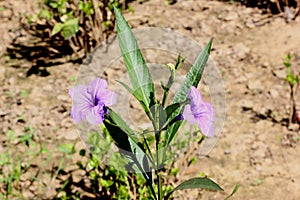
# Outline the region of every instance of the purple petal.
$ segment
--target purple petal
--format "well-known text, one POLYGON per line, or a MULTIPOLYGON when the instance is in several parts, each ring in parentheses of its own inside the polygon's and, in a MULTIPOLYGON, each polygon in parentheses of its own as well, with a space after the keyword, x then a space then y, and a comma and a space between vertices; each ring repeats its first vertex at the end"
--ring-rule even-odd
POLYGON ((192 86, 190 91, 188 94, 190 98, 190 105, 185 106, 184 112, 183 115, 186 120, 190 123, 192 124, 196 121, 200 129, 203 134, 209 137, 213 137, 214 135, 214 123, 216 120, 214 115, 214 111, 211 105, 211 104, 204 102, 200 93, 197 89, 196 87, 192 86))
POLYGON ((87 86, 83 85, 78 85, 71 89, 69 89, 69 94, 72 99, 75 103, 84 104, 94 105, 93 104, 93 100, 92 96, 88 93, 87 86))
POLYGON ((202 109, 204 101, 203 102, 202 97, 200 93, 197 89, 196 87, 192 86, 190 91, 188 95, 189 95, 190 99, 190 101, 191 109, 195 117, 197 118, 198 114, 199 116, 201 112, 202 112, 203 108, 202 109))
POLYGON ((97 98, 98 100, 101 96, 101 95, 106 93, 107 91, 107 84, 106 80, 99 78, 97 78, 90 82, 90 83, 88 87, 88 91, 92 96, 95 100, 97 98))
POLYGON ((214 135, 214 123, 216 120, 214 115, 214 111, 212 107, 209 103, 203 103, 203 107, 202 105, 203 110, 201 114, 197 119, 198 119, 198 125, 200 129, 203 134, 209 137, 213 137, 214 135))
POLYGON ((75 123, 79 123, 81 121, 86 118, 87 114, 91 111, 92 107, 88 104, 75 104, 71 109, 71 116, 73 119, 75 123))
POLYGON ((104 119, 104 113, 103 106, 99 105, 98 106, 94 106, 87 115, 86 118, 88 122, 94 125, 102 124, 104 119))
POLYGON ((191 110, 191 106, 190 105, 186 105, 184 108, 183 114, 182 114, 184 119, 187 120, 188 123, 193 124, 197 123, 197 120, 193 114, 191 110))
POLYGON ((213 122, 208 119, 202 119, 204 118, 198 120, 198 125, 202 133, 203 134, 208 137, 213 137, 214 135, 214 126, 213 122))
POLYGON ((116 102, 117 98, 117 94, 115 92, 111 91, 109 91, 107 90, 106 92, 101 95, 103 96, 100 96, 100 101, 104 103, 104 105, 109 106, 111 106, 116 102))
POLYGON ((204 104, 202 97, 200 93, 197 89, 196 87, 192 86, 190 91, 189 96, 191 100, 192 101, 190 102, 196 106, 200 106, 203 102, 204 104))
POLYGON ((83 85, 79 85, 69 90, 69 94, 74 102, 74 104, 71 110, 71 116, 74 120, 75 123, 79 123, 81 121, 86 118, 89 123, 94 124, 101 124, 104 119, 104 115, 106 111, 104 108, 107 108, 104 106, 110 106, 116 102, 117 94, 107 89, 107 83, 105 79, 97 78, 91 82, 89 86, 83 85))
POLYGON ((206 109, 206 115, 208 116, 209 120, 211 120, 213 122, 217 121, 216 120, 214 113, 214 110, 210 103, 205 102, 204 105, 206 109))
POLYGON ((72 99, 74 103, 71 110, 71 116, 76 124, 83 120, 86 116, 88 112, 89 112, 93 105, 93 101, 91 96, 87 91, 87 86, 83 85, 78 85, 71 89, 69 89, 69 94, 72 99))

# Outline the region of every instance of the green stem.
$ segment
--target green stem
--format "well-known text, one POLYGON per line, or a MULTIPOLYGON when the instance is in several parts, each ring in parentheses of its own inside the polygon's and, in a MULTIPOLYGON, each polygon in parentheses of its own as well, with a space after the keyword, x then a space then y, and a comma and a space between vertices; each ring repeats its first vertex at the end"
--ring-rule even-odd
POLYGON ((162 185, 161 174, 158 173, 158 200, 162 200, 163 197, 162 192, 162 185))
POLYGON ((171 74, 168 81, 167 85, 164 89, 164 91, 162 103, 162 107, 166 107, 165 106, 167 100, 168 94, 169 96, 169 91, 174 82, 175 77, 175 73, 176 73, 175 69, 170 69, 171 74))
POLYGON ((144 132, 143 134, 143 138, 144 142, 146 145, 146 147, 150 155, 151 160, 150 158, 150 160, 154 168, 155 166, 155 164, 152 152, 151 151, 147 141, 144 135, 144 132))
MULTIPOLYGON (((155 173, 158 180, 157 186, 158 190, 158 200, 160 200, 162 199, 162 195, 161 178, 158 171, 159 170, 160 162, 160 155, 159 157, 160 145, 159 147, 161 131, 159 129, 159 115, 156 114, 155 117, 155 121, 153 122, 154 128, 155 138, 156 154, 156 158, 155 173)), ((155 111, 155 113, 160 113, 156 111, 155 111)))
POLYGON ((153 187, 151 183, 149 184, 148 184, 153 195, 155 199, 156 200, 157 200, 156 194, 153 187))

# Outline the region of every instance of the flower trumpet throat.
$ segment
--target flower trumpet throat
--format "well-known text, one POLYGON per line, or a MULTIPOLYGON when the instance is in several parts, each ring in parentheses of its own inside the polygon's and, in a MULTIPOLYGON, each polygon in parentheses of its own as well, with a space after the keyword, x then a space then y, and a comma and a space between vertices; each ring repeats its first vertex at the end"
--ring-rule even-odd
POLYGON ((188 94, 190 100, 190 104, 186 105, 183 112, 183 117, 188 123, 193 124, 197 124, 201 131, 205 136, 212 137, 214 136, 214 124, 216 120, 215 118, 214 111, 210 103, 204 102, 200 93, 197 89, 196 87, 192 86, 188 94))
POLYGON ((109 91, 107 87, 108 86, 106 80, 99 78, 94 79, 96 80, 91 81, 89 85, 78 85, 71 89, 69 89, 69 94, 72 99, 74 103, 71 109, 71 116, 76 124, 85 119, 91 124, 102 124, 104 119, 104 115, 109 113, 107 107, 111 106, 115 103, 117 98, 117 94, 113 91, 109 91))

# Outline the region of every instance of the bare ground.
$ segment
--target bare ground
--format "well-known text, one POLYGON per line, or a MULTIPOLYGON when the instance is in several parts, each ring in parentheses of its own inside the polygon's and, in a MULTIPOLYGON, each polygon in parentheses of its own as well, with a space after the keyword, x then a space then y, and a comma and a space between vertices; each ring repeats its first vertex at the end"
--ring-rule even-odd
MULTIPOLYGON (((211 58, 222 74, 226 90, 226 104, 227 116, 222 133, 216 146, 207 157, 199 160, 197 164, 190 167, 181 173, 181 180, 196 175, 200 172, 207 174, 223 186, 226 192, 207 192, 199 194, 195 191, 179 192, 175 193, 178 199, 222 199, 229 194, 236 184, 241 184, 240 190, 232 199, 286 199, 293 200, 300 199, 300 184, 299 127, 292 131, 288 130, 286 124, 289 108, 289 87, 282 79, 284 75, 284 68, 282 64, 285 54, 290 53, 294 56, 292 63, 296 68, 300 68, 300 18, 287 24, 282 16, 272 16, 262 15, 260 9, 246 8, 238 4, 231 4, 215 1, 179 1, 175 5, 166 6, 163 1, 154 0, 141 4, 133 4, 134 13, 125 13, 125 17, 133 27, 150 26, 171 28, 184 34, 203 45, 212 37, 214 38, 213 49, 211 58)), ((26 73, 30 66, 29 62, 16 62, 15 68, 10 66, 13 61, 3 56, 0 68, 0 81, 1 87, 0 94, 0 132, 4 133, 8 130, 13 130, 18 134, 23 134, 24 127, 33 127, 40 138, 51 146, 57 143, 79 140, 75 128, 69 115, 71 103, 66 91, 74 84, 72 77, 76 76, 79 65, 68 63, 46 69, 51 75, 44 77, 33 75, 26 78, 26 73), (22 90, 27 90, 28 96, 22 96, 22 90)), ((24 1, 19 0, 8 4, 2 1, 0 4, 10 8, 0 12, 1 22, 2 44, 0 48, 1 54, 5 53, 6 48, 18 32, 17 24, 19 12, 28 12, 28 7, 24 6, 24 1)), ((3 142, 5 136, 1 135, 0 140, 3 142)), ((5 151, 5 147, 0 147, 1 151, 5 151)), ((50 180, 44 180, 48 185, 50 180)), ((83 145, 78 143, 78 148, 83 145)))

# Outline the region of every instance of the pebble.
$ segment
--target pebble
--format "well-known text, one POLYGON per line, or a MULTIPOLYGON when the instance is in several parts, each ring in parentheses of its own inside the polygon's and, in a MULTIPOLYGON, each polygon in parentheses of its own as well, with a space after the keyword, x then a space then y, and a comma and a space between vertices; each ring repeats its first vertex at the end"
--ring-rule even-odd
POLYGON ((234 49, 234 55, 235 55, 237 59, 242 60, 244 60, 247 56, 247 55, 250 51, 250 50, 246 45, 242 43, 239 43, 235 45, 233 49, 234 49))
POLYGON ((226 149, 224 152, 225 156, 226 155, 232 154, 231 153, 230 149, 226 149))
POLYGON ((251 29, 255 27, 255 25, 252 20, 250 20, 245 23, 246 27, 250 28, 251 29))
POLYGON ((4 8, 5 9, 0 12, 1 19, 7 19, 4 21, 9 20, 10 20, 11 16, 12 18, 13 12, 12 14, 12 9, 4 8))
POLYGON ((260 80, 252 80, 248 82, 247 87, 251 90, 263 90, 263 85, 260 80))
POLYGON ((227 13, 222 13, 217 17, 221 20, 226 21, 230 21, 234 20, 238 18, 238 14, 235 12, 231 12, 227 13))
POLYGON ((237 83, 242 83, 248 80, 247 79, 245 76, 238 76, 235 80, 234 82, 237 83))
POLYGON ((281 69, 279 70, 275 70, 273 71, 274 75, 278 77, 279 78, 283 79, 286 78, 287 73, 286 75, 286 69, 281 69))
POLYGON ((73 131, 67 131, 69 132, 64 132, 64 138, 68 140, 75 140, 79 137, 78 136, 77 132, 73 131))
POLYGON ((15 85, 15 81, 16 82, 14 77, 11 77, 8 81, 10 85, 15 85))
POLYGON ((288 130, 292 131, 296 131, 299 130, 299 124, 291 124, 288 126, 288 130))
POLYGON ((248 109, 249 109, 253 108, 254 104, 253 101, 244 99, 243 101, 242 99, 240 103, 241 107, 248 109))
POLYGON ((71 100, 68 95, 61 94, 57 96, 57 99, 62 101, 69 102, 71 100))
POLYGON ((269 62, 265 62, 260 66, 263 68, 269 68, 270 67, 270 63, 269 62))
POLYGON ((5 79, 5 75, 6 69, 4 66, 0 66, 0 83, 3 83, 5 79))
POLYGON ((274 89, 270 89, 269 91, 269 95, 270 94, 272 98, 277 98, 279 95, 278 91, 274 89))

